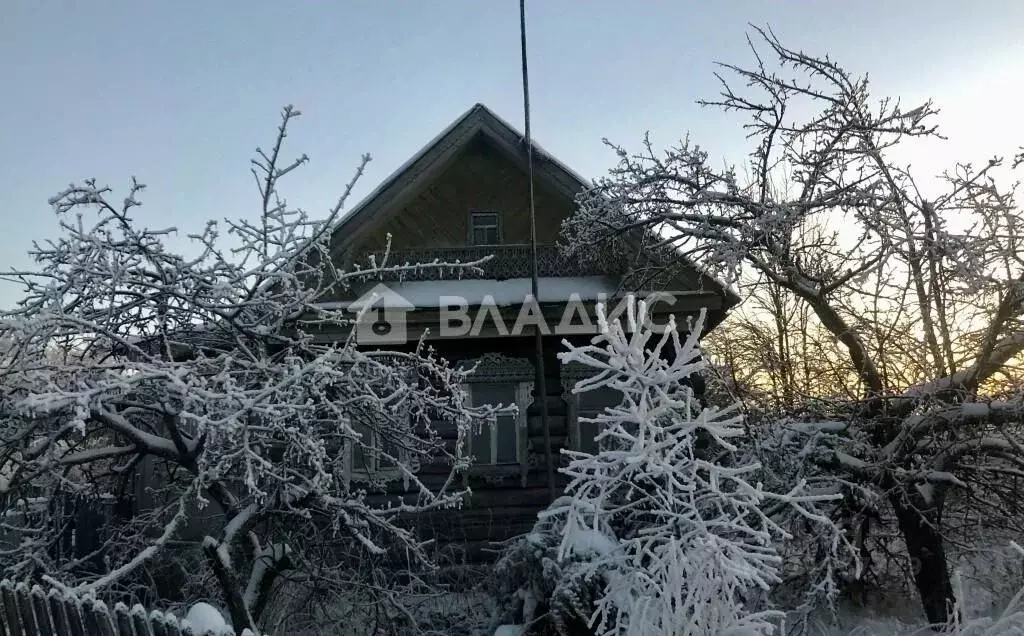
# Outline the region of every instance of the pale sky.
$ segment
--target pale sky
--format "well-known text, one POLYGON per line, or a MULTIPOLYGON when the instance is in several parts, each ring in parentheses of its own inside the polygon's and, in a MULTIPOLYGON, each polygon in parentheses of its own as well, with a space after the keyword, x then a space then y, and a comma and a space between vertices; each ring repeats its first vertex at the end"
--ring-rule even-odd
MULTIPOLYGON (((56 224, 46 199, 71 182, 91 176, 122 191, 132 175, 149 186, 136 216, 147 225, 194 231, 207 219, 256 215, 257 196, 247 164, 254 148, 271 142, 280 107, 291 102, 304 112, 288 139, 293 154, 308 153, 312 162, 282 187, 290 202, 318 214, 329 207, 365 151, 375 156, 352 204, 473 103, 482 102, 519 127, 523 126, 517 0, 376 0, 327 2, 266 0, 6 0, 0 20, 0 146, 7 157, 0 166, 0 267, 25 267, 31 241, 52 236, 56 224)), ((587 178, 599 176, 615 159, 601 144, 602 136, 633 147, 648 129, 659 144, 670 144, 686 134, 716 155, 737 163, 745 150, 737 118, 697 107, 694 100, 715 95, 714 61, 749 62, 744 36, 749 23, 770 24, 788 46, 830 55, 850 69, 871 74, 876 92, 915 102, 931 96, 943 111, 939 123, 950 142, 921 150, 914 162, 935 171, 958 159, 982 160, 1023 146, 1024 1, 835 1, 527 0, 534 139, 587 178)), ((10 306, 15 289, 0 285, 0 306, 10 306)))

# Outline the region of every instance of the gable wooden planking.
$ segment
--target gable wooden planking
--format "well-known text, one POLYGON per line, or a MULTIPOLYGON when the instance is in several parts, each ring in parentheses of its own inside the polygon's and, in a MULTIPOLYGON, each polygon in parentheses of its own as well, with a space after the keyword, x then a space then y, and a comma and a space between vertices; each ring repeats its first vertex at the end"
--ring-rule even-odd
MULTIPOLYGON (((472 210, 495 211, 501 214, 502 242, 506 244, 528 244, 530 239, 528 205, 525 195, 528 187, 527 176, 520 167, 481 137, 468 146, 440 176, 399 210, 391 214, 351 252, 357 254, 380 250, 385 245, 388 232, 392 237, 392 249, 398 250, 434 247, 456 247, 468 245, 469 215, 472 210)), ((551 245, 556 244, 562 221, 573 212, 574 201, 538 181, 536 191, 538 243, 551 245)))

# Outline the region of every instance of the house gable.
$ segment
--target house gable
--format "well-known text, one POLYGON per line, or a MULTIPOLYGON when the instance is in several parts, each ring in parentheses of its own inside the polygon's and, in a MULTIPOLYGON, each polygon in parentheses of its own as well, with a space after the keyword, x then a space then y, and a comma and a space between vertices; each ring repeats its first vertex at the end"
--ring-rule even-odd
MULTIPOLYGON (((452 365, 476 367, 466 384, 470 404, 514 403, 520 412, 470 432, 461 452, 474 456, 475 464, 459 476, 471 493, 460 510, 443 510, 417 519, 418 530, 469 562, 487 558, 489 544, 527 531, 564 483, 556 481, 554 494, 548 488, 546 468, 548 457, 559 463, 562 448, 582 448, 595 431, 579 426, 577 415, 590 413, 594 404, 573 397, 574 376, 564 373, 556 354, 566 337, 579 344, 589 341, 596 329, 595 305, 603 299, 615 310, 622 290, 649 291, 649 287, 631 287, 627 274, 642 269, 647 255, 636 254, 592 264, 557 250, 562 221, 575 212, 575 195, 591 185, 534 144, 532 151, 538 246, 530 246, 528 158, 522 135, 479 103, 468 111, 397 170, 333 228, 330 252, 335 265, 348 271, 373 259, 378 265, 390 234, 389 265, 443 262, 482 262, 474 271, 427 267, 374 272, 373 278, 336 290, 337 297, 321 299, 321 307, 349 311, 369 305, 377 309, 354 329, 360 347, 414 351, 425 343, 452 365), (470 246, 470 214, 475 211, 500 215, 500 245, 470 246), (517 329, 527 297, 532 296, 534 270, 537 276, 538 315, 552 330, 548 336, 540 329, 545 362, 540 366, 534 328, 517 329), (468 322, 451 319, 451 298, 463 300, 468 322), (400 323, 384 315, 389 309, 403 312, 400 323), (537 369, 543 368, 543 385, 535 386, 537 369), (547 404, 547 426, 540 415, 540 404, 547 404)), ((652 311, 658 325, 671 313, 682 319, 708 308, 711 326, 722 317, 730 301, 717 283, 695 271, 684 271, 656 289, 669 291, 676 304, 658 303, 652 311)), ((424 462, 417 477, 431 488, 449 484, 450 464, 424 462)), ((328 322, 309 334, 320 342, 336 342, 352 335, 353 325, 328 322)), ((443 422, 435 431, 453 453, 458 449, 459 427, 443 422)), ((403 480, 394 480, 379 497, 418 496, 403 480)))
MULTIPOLYGON (((391 175, 337 224, 332 232, 331 253, 343 263, 364 252, 380 250, 388 232, 392 235, 392 249, 413 248, 467 245, 469 208, 479 205, 508 208, 501 211, 509 231, 503 243, 529 243, 529 223, 526 174, 527 158, 522 136, 510 125, 481 104, 476 104, 391 175), (438 221, 442 223, 433 229, 428 225, 438 221)), ((539 243, 554 244, 562 219, 571 213, 575 195, 590 184, 534 143, 533 152, 539 243)))
MULTIPOLYGON (((436 176, 409 194, 409 201, 390 210, 382 210, 375 223, 368 223, 361 235, 353 239, 350 253, 357 254, 382 251, 390 234, 392 250, 460 247, 470 245, 470 215, 474 212, 495 213, 499 218, 502 245, 525 245, 530 243, 530 226, 527 173, 519 163, 486 134, 478 133, 436 176)), ((574 212, 574 202, 571 196, 548 179, 538 179, 535 186, 535 199, 538 243, 554 245, 557 241, 562 221, 574 212)))
MULTIPOLYGON (((387 178, 331 230, 331 257, 336 267, 346 271, 367 266, 370 255, 379 263, 390 236, 390 264, 469 262, 491 257, 479 275, 457 274, 500 281, 528 276, 531 267, 528 162, 525 140, 518 131, 481 104, 477 103, 387 178), (500 245, 470 246, 470 216, 474 211, 499 214, 501 230, 500 245)), ((664 264, 652 262, 650 254, 618 255, 605 265, 583 264, 560 253, 556 246, 563 221, 575 212, 575 195, 592 185, 533 142, 534 200, 536 211, 539 277, 610 276, 624 289, 692 294, 693 302, 712 311, 707 328, 715 326, 739 299, 719 283, 682 259, 664 281, 645 281, 645 272, 660 269, 664 264)), ((452 275, 435 269, 417 272, 408 269, 396 274, 399 280, 432 280, 452 275)), ((360 287, 339 289, 323 301, 348 301, 366 290, 360 287)), ((397 280, 386 273, 384 281, 397 280)))

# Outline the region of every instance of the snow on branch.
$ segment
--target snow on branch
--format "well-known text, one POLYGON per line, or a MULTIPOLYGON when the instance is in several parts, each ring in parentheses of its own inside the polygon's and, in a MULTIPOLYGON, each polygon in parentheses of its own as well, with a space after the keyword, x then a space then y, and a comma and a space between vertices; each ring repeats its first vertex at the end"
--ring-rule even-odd
POLYGON ((569 347, 560 357, 564 363, 581 363, 594 369, 596 374, 576 384, 574 391, 614 390, 622 395, 621 403, 593 419, 602 429, 598 454, 570 452, 571 462, 564 470, 571 480, 565 496, 541 516, 560 520, 559 561, 582 561, 572 580, 601 580, 601 590, 588 617, 597 634, 661 635, 725 633, 771 634, 781 615, 757 600, 780 582, 781 557, 774 545, 789 534, 765 513, 767 502, 782 502, 813 523, 827 525, 831 522, 814 510, 818 503, 836 501, 835 493, 808 492, 803 482, 779 494, 770 492, 754 481, 762 467, 758 462, 730 461, 748 441, 737 406, 702 408, 687 381, 704 367, 698 346, 703 313, 684 339, 672 320, 662 334, 650 325, 645 303, 632 301, 623 319, 608 321, 604 307, 598 307, 600 332, 589 345, 569 347))
MULTIPOLYGON (((321 328, 344 334, 355 317, 321 303, 355 281, 418 266, 382 264, 341 272, 330 249, 331 233, 368 155, 325 218, 317 219, 287 203, 278 186, 308 159, 286 159, 283 142, 299 111, 287 107, 270 151, 258 150, 252 165, 260 196, 252 218, 210 223, 190 236, 192 249, 177 253, 168 239, 178 230, 145 228, 132 216, 145 186, 133 180, 122 202, 115 202, 111 189, 92 180, 65 189, 52 199, 61 234, 32 250, 37 269, 7 273, 25 292, 18 307, 0 317, 0 430, 0 478, 8 501, 44 498, 53 502, 17 531, 25 538, 15 550, 0 553, 0 562, 12 576, 44 575, 73 589, 114 588, 128 594, 149 580, 146 570, 165 556, 197 513, 222 525, 207 529, 209 564, 239 628, 258 620, 266 591, 281 568, 346 569, 358 558, 409 560, 409 566, 430 566, 427 550, 405 520, 419 512, 458 505, 462 494, 451 475, 420 476, 419 467, 431 462, 457 472, 464 466, 435 431, 438 423, 452 424, 461 436, 487 412, 469 407, 462 390, 464 376, 424 347, 385 357, 359 350, 351 338, 324 343, 321 328), (73 506, 111 510, 94 550, 105 558, 71 558, 53 551, 73 506), (369 497, 397 475, 414 495, 399 502, 369 497)), ((425 267, 472 268, 477 264, 432 263, 425 267)))
POLYGON ((1022 445, 1019 408, 1010 404, 1020 400, 1024 271, 1018 230, 1024 222, 1011 171, 1021 169, 1021 158, 963 157, 941 175, 923 174, 904 160, 923 142, 940 142, 936 104, 875 95, 867 75, 854 72, 835 59, 787 47, 768 29, 755 28, 749 40, 748 62, 719 65, 720 91, 701 103, 737 117, 750 146, 734 166, 717 164, 714 153, 685 131, 678 142, 661 147, 648 135, 632 149, 608 142, 617 165, 577 198, 578 211, 563 223, 566 250, 584 260, 623 260, 652 277, 659 273, 671 280, 697 265, 746 291, 746 302, 717 330, 737 394, 778 417, 764 417, 770 443, 810 461, 809 472, 847 495, 849 506, 836 506, 836 515, 879 503, 893 514, 911 558, 930 562, 915 582, 930 622, 946 622, 954 599, 944 554, 946 492, 971 514, 1016 525, 1019 497, 1000 477, 1018 468, 1022 445), (801 420, 837 422, 834 430, 801 430, 793 425, 801 420))

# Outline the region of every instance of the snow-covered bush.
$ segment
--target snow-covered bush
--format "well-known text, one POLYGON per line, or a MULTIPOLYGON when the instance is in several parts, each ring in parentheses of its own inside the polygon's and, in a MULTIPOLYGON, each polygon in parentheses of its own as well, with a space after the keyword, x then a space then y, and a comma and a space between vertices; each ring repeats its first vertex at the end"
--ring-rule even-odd
POLYGON ((748 438, 741 451, 747 462, 757 462, 760 466, 757 477, 768 492, 786 492, 802 482, 804 493, 834 496, 835 500, 818 502, 817 510, 837 525, 824 527, 784 501, 774 502, 765 509, 766 513, 791 536, 785 541, 774 544, 782 561, 780 575, 784 584, 777 586, 773 599, 780 605, 792 611, 805 613, 833 605, 843 597, 856 596, 862 585, 865 568, 871 561, 870 531, 880 522, 880 510, 886 503, 871 491, 840 477, 824 466, 833 460, 834 449, 849 450, 858 443, 832 422, 818 418, 806 419, 760 417, 747 419, 748 438))
MULTIPOLYGON (((565 532, 565 515, 541 515, 530 533, 512 541, 496 564, 491 593, 494 597, 503 601, 502 612, 496 618, 499 623, 512 623, 530 627, 532 633, 551 633, 569 636, 590 634, 589 624, 593 609, 608 583, 608 576, 614 576, 611 563, 603 561, 609 553, 618 549, 618 545, 605 534, 594 532, 576 534, 578 548, 569 554, 562 554, 560 549, 565 532)), ((570 497, 563 496, 557 499, 548 509, 561 510, 571 505, 570 497)))
POLYGON ((331 343, 324 334, 341 332, 353 317, 318 302, 391 266, 385 260, 351 273, 334 267, 329 239, 353 183, 323 221, 313 220, 278 197, 278 182, 307 160, 288 162, 280 155, 287 127, 299 112, 286 107, 273 149, 252 161, 261 201, 257 218, 228 222, 225 241, 213 221, 192 238, 192 252, 175 253, 170 230, 143 228, 131 217, 143 186, 133 181, 123 203, 112 202, 109 189, 90 181, 70 187, 52 199, 63 234, 33 251, 39 269, 8 274, 24 286, 25 299, 0 322, 0 466, 6 528, 18 536, 0 555, 5 576, 48 581, 81 592, 104 588, 136 599, 150 596, 186 541, 201 542, 205 573, 238 629, 256 624, 281 576, 321 588, 368 585, 363 577, 389 558, 428 565, 424 547, 401 517, 460 503, 462 494, 447 486, 435 490, 419 480, 416 467, 429 461, 460 468, 433 430, 432 422, 445 421, 462 431, 482 412, 465 407, 461 373, 424 350, 388 354, 362 351, 350 339, 331 343), (383 480, 376 467, 405 482, 418 496, 412 504, 373 503, 353 476, 355 456, 376 458, 365 477, 370 486, 383 480))
POLYGON ((830 533, 835 529, 815 508, 818 503, 837 499, 835 493, 808 491, 802 480, 783 492, 770 492, 754 481, 763 467, 755 461, 745 461, 741 446, 750 442, 736 406, 702 408, 686 380, 703 367, 697 344, 704 316, 700 317, 682 340, 673 321, 664 329, 651 326, 644 302, 630 303, 625 318, 610 322, 599 307, 600 334, 587 346, 573 347, 559 355, 563 363, 582 363, 596 372, 573 387, 578 393, 607 387, 622 394, 621 404, 597 415, 599 452, 595 455, 568 451, 572 460, 563 471, 571 480, 564 496, 541 515, 538 531, 524 538, 504 559, 505 570, 526 569, 522 591, 546 603, 556 629, 581 616, 599 635, 660 636, 772 633, 783 615, 769 606, 767 594, 780 580, 782 560, 776 544, 790 536, 773 518, 771 510, 782 505, 830 533))

